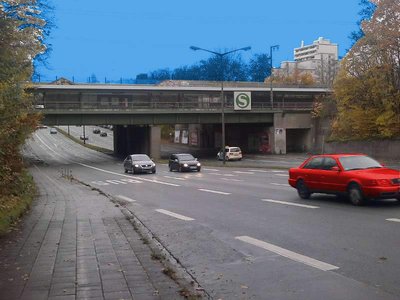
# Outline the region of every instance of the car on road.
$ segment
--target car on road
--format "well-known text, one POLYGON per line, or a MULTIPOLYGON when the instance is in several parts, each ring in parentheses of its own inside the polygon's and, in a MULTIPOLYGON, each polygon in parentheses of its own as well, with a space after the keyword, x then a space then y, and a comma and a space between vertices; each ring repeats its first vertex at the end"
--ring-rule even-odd
POLYGON ((100 129, 96 128, 94 128, 92 132, 95 134, 100 134, 100 129))
POLYGON ((57 129, 55 128, 51 128, 50 130, 50 134, 57 134, 57 129))
POLYGON ((180 172, 187 171, 195 171, 200 172, 201 168, 201 164, 193 155, 185 153, 177 153, 170 156, 168 165, 170 171, 174 171, 175 170, 180 172))
POLYGON ((80 140, 85 140, 83 141, 89 140, 89 137, 85 135, 80 135, 80 140))
POLYGON ((107 132, 102 131, 100 134, 101 137, 107 137, 107 132))
MULTIPOLYGON (((226 146, 225 149, 225 160, 229 161, 230 160, 241 160, 242 158, 242 152, 240 147, 234 147, 226 146)), ((217 159, 219 160, 223 160, 223 154, 222 150, 217 153, 217 159)))
POLYGON ((316 155, 309 158, 298 167, 289 169, 289 177, 288 181, 291 186, 297 189, 299 197, 305 199, 309 199, 312 193, 322 193, 342 195, 346 195, 352 204, 357 206, 364 205, 368 199, 387 199, 392 198, 400 201, 400 171, 392 169, 386 167, 367 155, 361 154, 327 154, 323 155, 316 155))
POLYGON ((132 174, 141 173, 156 173, 156 165, 154 162, 148 155, 144 154, 131 154, 126 157, 123 163, 125 173, 131 172, 132 174))

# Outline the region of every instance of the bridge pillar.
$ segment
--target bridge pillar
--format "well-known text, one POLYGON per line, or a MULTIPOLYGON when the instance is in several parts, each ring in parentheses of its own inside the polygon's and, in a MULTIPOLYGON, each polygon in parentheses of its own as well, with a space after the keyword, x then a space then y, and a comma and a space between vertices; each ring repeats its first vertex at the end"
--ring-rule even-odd
POLYGON ((273 154, 286 154, 286 128, 284 120, 284 114, 280 113, 274 113, 274 123, 272 135, 273 139, 272 138, 273 144, 273 154))
POLYGON ((148 154, 150 156, 155 159, 160 158, 160 151, 161 131, 159 127, 151 126, 118 125, 114 126, 114 153, 120 156, 125 156, 129 154, 140 153, 148 154))

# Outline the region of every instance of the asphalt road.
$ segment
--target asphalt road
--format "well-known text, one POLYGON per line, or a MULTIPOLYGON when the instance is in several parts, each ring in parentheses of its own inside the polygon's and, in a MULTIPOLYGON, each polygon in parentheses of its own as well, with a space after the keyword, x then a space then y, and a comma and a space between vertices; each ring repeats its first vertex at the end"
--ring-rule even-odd
POLYGON ((169 172, 166 165, 157 164, 157 173, 140 175, 124 174, 121 160, 84 148, 59 134, 50 135, 48 130, 38 130, 23 150, 26 156, 51 170, 55 176, 60 176, 61 172, 68 172, 78 179, 118 199, 143 222, 214 299, 400 299, 400 203, 394 200, 376 201, 365 207, 354 207, 344 200, 333 196, 315 195, 309 201, 298 198, 296 191, 287 185, 287 170, 267 168, 203 167, 200 173, 185 173, 169 172))

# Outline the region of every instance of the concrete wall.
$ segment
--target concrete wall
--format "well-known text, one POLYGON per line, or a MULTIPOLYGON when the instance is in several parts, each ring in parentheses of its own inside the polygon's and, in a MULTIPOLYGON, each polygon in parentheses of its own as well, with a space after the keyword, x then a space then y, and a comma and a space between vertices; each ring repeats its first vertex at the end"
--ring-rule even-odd
POLYGON ((311 140, 311 136, 310 131, 312 126, 312 122, 310 113, 274 113, 274 126, 269 133, 272 149, 274 154, 287 154, 287 129, 304 129, 301 137, 298 137, 298 141, 301 145, 301 149, 312 149, 311 140))
POLYGON ((337 142, 324 143, 324 153, 363 153, 378 159, 385 159, 400 162, 400 139, 394 139, 390 140, 383 140, 361 141, 337 142))

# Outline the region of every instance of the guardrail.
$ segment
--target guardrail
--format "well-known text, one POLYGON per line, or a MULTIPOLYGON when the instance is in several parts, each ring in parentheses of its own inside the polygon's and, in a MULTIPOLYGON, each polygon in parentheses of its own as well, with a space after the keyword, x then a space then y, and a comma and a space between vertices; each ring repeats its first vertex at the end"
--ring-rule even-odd
MULTIPOLYGON (((192 102, 188 101, 180 102, 148 102, 134 102, 121 102, 116 104, 112 103, 103 103, 99 102, 93 103, 65 102, 52 102, 41 104, 36 104, 33 108, 37 111, 64 111, 62 110, 75 111, 125 111, 164 110, 168 111, 171 110, 180 110, 183 112, 187 112, 191 110, 214 111, 221 111, 221 104, 217 102, 192 102)), ((274 102, 273 107, 270 102, 252 102, 252 110, 264 111, 267 110, 311 110, 313 104, 309 102, 274 102)), ((232 102, 227 102, 224 108, 228 110, 233 110, 234 106, 232 102)))

